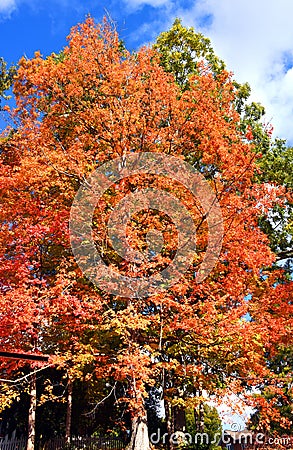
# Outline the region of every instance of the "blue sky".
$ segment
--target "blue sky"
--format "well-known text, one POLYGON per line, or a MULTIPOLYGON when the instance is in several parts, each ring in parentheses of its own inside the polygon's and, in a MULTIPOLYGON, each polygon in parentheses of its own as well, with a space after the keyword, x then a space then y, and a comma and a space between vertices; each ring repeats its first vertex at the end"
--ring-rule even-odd
POLYGON ((185 25, 192 26, 210 38, 217 54, 227 63, 228 69, 234 72, 236 79, 241 82, 248 81, 252 88, 252 100, 259 101, 265 106, 267 113, 265 120, 274 126, 276 136, 286 139, 293 145, 293 29, 292 25, 293 9, 293 0, 280 0, 276 2, 265 0, 118 0, 101 1, 97 0, 0 0, 0 54, 9 62, 17 62, 24 54, 31 58, 36 50, 40 50, 44 56, 58 51, 64 46, 71 27, 84 20, 88 12, 99 22, 104 14, 109 14, 116 23, 120 35, 130 50, 153 41, 158 34, 170 27, 175 17, 180 17, 185 25))
MULTIPOLYGON (((18 61, 24 54, 29 57, 33 56, 34 51, 40 50, 43 55, 47 55, 53 52, 58 52, 66 43, 66 38, 72 26, 85 20, 87 14, 93 16, 96 21, 100 21, 104 15, 109 15, 116 24, 120 35, 126 43, 129 49, 134 49, 147 42, 154 40, 158 33, 168 28, 176 16, 176 11, 171 8, 162 0, 154 0, 146 3, 138 1, 127 2, 112 0, 104 3, 90 0, 83 1, 73 0, 50 0, 46 2, 30 0, 0 0, 0 56, 10 63, 18 61)), ((187 11, 192 3, 190 0, 180 2, 180 8, 187 11)))

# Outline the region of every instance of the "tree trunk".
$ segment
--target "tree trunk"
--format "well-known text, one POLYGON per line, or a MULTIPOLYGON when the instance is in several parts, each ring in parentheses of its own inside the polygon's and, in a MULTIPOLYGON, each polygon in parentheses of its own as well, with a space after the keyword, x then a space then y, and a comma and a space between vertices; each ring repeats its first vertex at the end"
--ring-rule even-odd
POLYGON ((35 446, 35 427, 36 405, 37 401, 36 394, 36 374, 33 374, 31 379, 30 388, 30 405, 29 409, 28 426, 28 433, 27 450, 34 450, 35 446))
POLYGON ((202 402, 200 402, 199 409, 199 432, 203 433, 204 431, 204 403, 202 402))
POLYGON ((166 422, 168 438, 167 440, 168 450, 174 450, 175 446, 174 447, 173 439, 171 439, 174 434, 174 428, 175 430, 174 423, 174 410, 172 406, 172 405, 167 402, 165 402, 166 407, 165 405, 166 422))
POLYGON ((186 428, 185 409, 181 407, 175 406, 174 409, 174 430, 176 431, 180 431, 185 432, 186 428))
POLYGON ((199 407, 197 406, 196 406, 193 411, 194 416, 195 430, 198 431, 199 429, 199 410, 198 412, 199 407))
POLYGON ((71 380, 69 380, 68 383, 68 389, 67 404, 66 423, 65 435, 67 444, 68 443, 70 443, 71 433, 71 429, 72 409, 72 398, 73 384, 71 380))
POLYGON ((133 418, 132 423, 132 430, 131 439, 129 445, 127 446, 127 450, 150 450, 150 445, 148 433, 148 428, 146 415, 142 416, 138 416, 133 418))

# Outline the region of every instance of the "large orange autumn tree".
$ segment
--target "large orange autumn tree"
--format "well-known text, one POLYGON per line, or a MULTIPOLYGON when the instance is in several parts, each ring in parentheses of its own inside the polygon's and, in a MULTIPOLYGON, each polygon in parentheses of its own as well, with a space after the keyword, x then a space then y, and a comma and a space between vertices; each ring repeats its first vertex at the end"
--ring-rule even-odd
POLYGON ((106 22, 98 25, 90 18, 71 31, 67 48, 44 59, 38 52, 31 60, 22 58, 14 84, 17 107, 11 112, 16 125, 14 130, 7 129, 1 139, 1 280, 1 344, 7 349, 40 351, 59 355, 58 363, 68 368, 73 379, 86 369, 86 379, 108 379, 125 385, 125 401, 131 413, 133 426, 131 448, 147 450, 149 446, 144 402, 150 385, 160 388, 164 402, 169 432, 174 430, 174 417, 187 406, 198 409, 207 396, 220 396, 231 392, 247 394, 249 389, 273 377, 266 363, 266 356, 287 340, 292 330, 290 319, 292 309, 287 284, 276 292, 276 280, 265 270, 274 260, 267 238, 258 226, 259 217, 279 199, 281 192, 272 185, 255 183, 257 155, 250 146, 249 135, 241 135, 238 115, 233 105, 236 93, 229 74, 224 71, 214 76, 208 66, 202 65, 198 74, 191 78, 188 91, 181 92, 172 75, 165 72, 155 51, 145 47, 132 55, 122 47, 117 35, 106 22), (127 227, 128 241, 134 250, 148 254, 148 235, 154 230, 159 231, 163 240, 161 253, 143 264, 129 263, 118 256, 107 236, 106 225, 112 211, 126 195, 148 188, 171 192, 190 212, 197 232, 197 250, 184 276, 179 276, 176 284, 148 297, 110 294, 86 278, 73 257, 69 229, 70 212, 77 190, 88 183, 88 176, 103 164, 120 156, 124 162, 128 155, 142 152, 161 154, 187 161, 205 177, 221 208, 223 237, 217 262, 211 273, 199 283, 196 275, 204 256, 212 230, 208 226, 209 213, 181 182, 167 177, 141 173, 126 177, 107 190, 96 206, 92 226, 96 247, 108 266, 130 277, 150 276, 161 271, 171 263, 175 252, 178 232, 171 218, 156 209, 145 208, 129 217, 127 227))

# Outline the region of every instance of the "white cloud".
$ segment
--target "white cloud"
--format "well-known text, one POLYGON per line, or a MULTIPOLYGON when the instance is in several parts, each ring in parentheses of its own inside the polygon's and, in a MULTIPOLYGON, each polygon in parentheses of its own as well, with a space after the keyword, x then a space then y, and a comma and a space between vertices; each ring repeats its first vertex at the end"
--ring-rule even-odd
POLYGON ((0 0, 0 15, 4 16, 8 16, 16 9, 16 5, 15 0, 0 0))
MULTIPOLYGON (((265 122, 271 122, 274 128, 274 135, 286 139, 293 145, 293 68, 293 28, 292 24, 293 10, 293 0, 279 0, 278 2, 265 0, 194 0, 193 4, 187 11, 185 0, 174 2, 170 0, 125 0, 125 4, 134 8, 138 8, 145 4, 164 8, 165 15, 158 11, 158 19, 168 27, 174 17, 182 17, 184 25, 192 25, 197 30, 211 38, 216 54, 224 60, 229 70, 233 72, 236 79, 241 82, 247 81, 251 85, 252 91, 251 100, 261 102, 266 109, 265 122), (206 16, 210 19, 205 21, 206 16)), ((158 30, 158 22, 152 26, 158 30)))
POLYGON ((271 122, 274 127, 275 135, 287 139, 293 144, 293 68, 287 66, 288 60, 293 66, 293 29, 292 25, 293 9, 293 2, 289 0, 280 0, 276 2, 264 0, 198 0, 187 14, 182 8, 178 15, 184 18, 184 23, 192 25, 210 37, 216 52, 226 63, 229 69, 235 74, 235 78, 241 82, 248 81, 252 88, 252 99, 261 102, 267 110, 266 120, 271 122), (208 21, 209 26, 203 26, 202 18, 210 15, 212 19, 208 21))
POLYGON ((124 2, 126 5, 131 7, 134 8, 138 7, 142 5, 147 5, 145 4, 155 7, 160 7, 166 4, 167 3, 169 3, 169 0, 125 0, 125 2, 124 2))

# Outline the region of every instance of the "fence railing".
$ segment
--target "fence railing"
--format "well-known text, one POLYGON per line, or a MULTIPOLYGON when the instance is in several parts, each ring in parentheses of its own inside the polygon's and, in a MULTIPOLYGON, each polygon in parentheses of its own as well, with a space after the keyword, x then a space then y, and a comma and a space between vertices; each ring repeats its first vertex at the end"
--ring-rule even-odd
POLYGON ((0 450, 25 450, 27 445, 27 440, 26 438, 12 439, 10 440, 6 438, 4 439, 0 439, 0 450))
POLYGON ((120 438, 102 436, 100 437, 72 437, 69 444, 67 443, 65 438, 55 438, 48 441, 42 446, 39 447, 39 450, 56 450, 63 449, 74 450, 78 449, 97 450, 122 450, 125 448, 125 444, 120 438))
MULTIPOLYGON (((53 438, 45 442, 36 442, 35 447, 36 450, 75 450, 79 449, 94 450, 123 450, 126 445, 121 439, 113 437, 102 436, 100 437, 72 437, 69 444, 64 437, 59 437, 53 438)), ((27 438, 13 439, 5 439, 0 439, 0 450, 25 450, 27 443, 27 438)))

